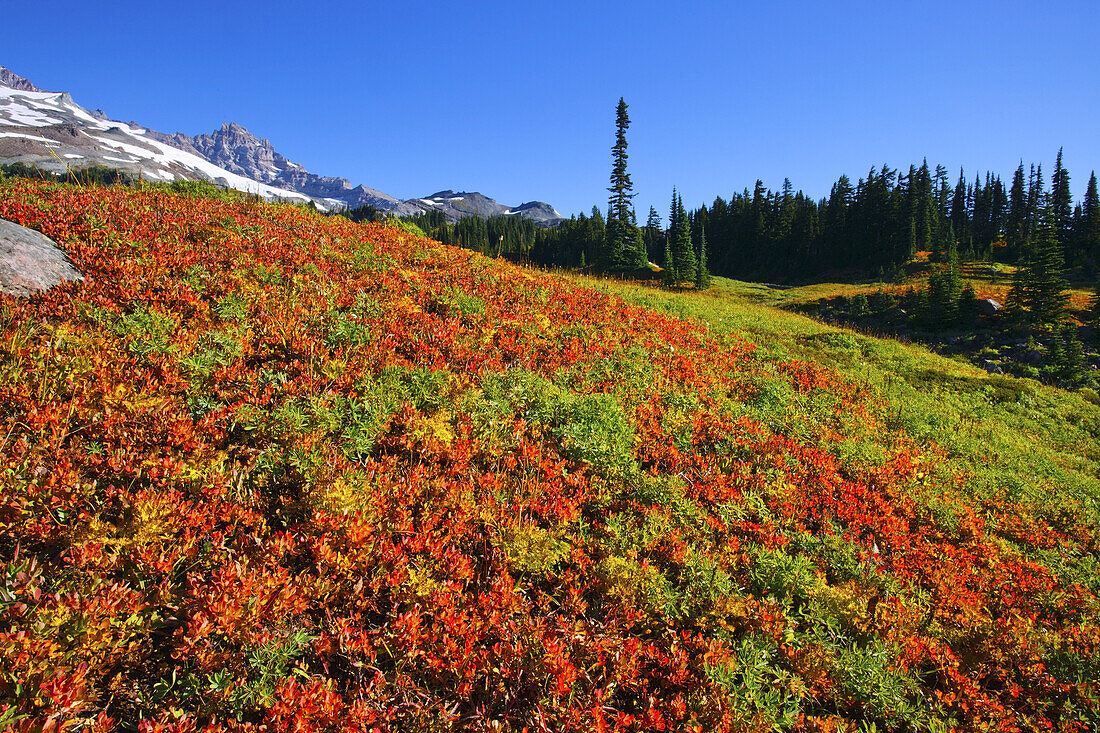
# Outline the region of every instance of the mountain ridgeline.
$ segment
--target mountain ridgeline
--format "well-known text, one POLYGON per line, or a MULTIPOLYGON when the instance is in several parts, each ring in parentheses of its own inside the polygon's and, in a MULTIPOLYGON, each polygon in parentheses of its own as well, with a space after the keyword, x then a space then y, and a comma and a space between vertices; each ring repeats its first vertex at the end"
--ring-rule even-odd
POLYGON ((412 216, 438 210, 449 223, 465 217, 504 215, 533 220, 540 226, 552 226, 563 219, 548 203, 532 201, 511 208, 478 193, 442 191, 426 198, 403 200, 365 185, 353 185, 347 178, 317 175, 279 153, 268 139, 258 137, 232 121, 209 133, 189 136, 179 132, 167 134, 130 122, 112 121, 100 110, 89 110, 77 104, 67 92, 47 92, 6 68, 0 66, 0 164, 31 167, 63 176, 78 173, 82 180, 89 169, 112 169, 121 172, 119 179, 162 181, 199 180, 259 195, 266 199, 313 203, 326 211, 369 207, 392 216, 412 216))

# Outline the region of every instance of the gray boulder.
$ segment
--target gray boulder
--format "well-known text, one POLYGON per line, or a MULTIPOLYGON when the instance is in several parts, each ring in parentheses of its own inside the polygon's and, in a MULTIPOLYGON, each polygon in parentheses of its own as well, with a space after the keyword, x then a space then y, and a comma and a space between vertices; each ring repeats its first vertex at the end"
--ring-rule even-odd
POLYGON ((66 254, 53 240, 39 232, 0 218, 0 293, 7 295, 28 296, 67 281, 82 280, 83 276, 70 263, 66 254))
POLYGON ((986 298, 978 301, 978 306, 979 312, 983 315, 993 315, 1004 308, 1001 304, 993 299, 986 298))

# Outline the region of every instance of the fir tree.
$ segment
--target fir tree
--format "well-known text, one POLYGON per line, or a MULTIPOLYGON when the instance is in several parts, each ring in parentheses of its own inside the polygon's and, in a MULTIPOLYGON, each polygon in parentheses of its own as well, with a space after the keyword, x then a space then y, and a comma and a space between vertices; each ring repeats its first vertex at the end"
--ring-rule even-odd
POLYGON ((1094 268, 1100 268, 1100 196, 1098 196, 1097 178, 1094 171, 1090 178, 1082 207, 1082 215, 1078 225, 1080 231, 1078 237, 1080 250, 1092 258, 1094 268))
POLYGON ((710 276, 707 263, 707 243, 705 230, 705 226, 700 226, 699 246, 697 256, 697 273, 695 283, 698 290, 708 289, 710 285, 710 276))
POLYGON ((662 275, 662 281, 666 286, 671 288, 676 285, 677 280, 677 276, 674 259, 672 253, 670 241, 670 236, 664 237, 664 253, 662 263, 663 270, 662 275))
POLYGON ((1063 325, 1060 333, 1062 344, 1062 363, 1061 370, 1059 375, 1062 381, 1070 385, 1076 385, 1085 377, 1086 364, 1083 345, 1080 339, 1075 325, 1068 323, 1063 325))
POLYGON ((1027 247, 1027 233, 1026 229, 1027 215, 1027 202, 1024 178, 1024 166, 1022 160, 1014 175, 1009 194, 1008 209, 1006 220, 1006 240, 1009 250, 1009 255, 1012 260, 1017 260, 1023 255, 1027 247))
POLYGON ((1052 180, 1051 203, 1053 221, 1059 241, 1062 245, 1065 262, 1072 265, 1074 261, 1073 234, 1073 210, 1069 175, 1062 163, 1063 152, 1060 147, 1057 156, 1052 180))
POLYGON ((957 246, 953 241, 949 242, 947 254, 947 267, 929 277, 927 316, 931 326, 943 327, 956 323, 959 315, 959 302, 963 289, 963 285, 959 270, 959 262, 957 246))
POLYGON ((1094 288, 1094 296, 1091 311, 1091 324, 1095 330, 1095 337, 1100 342, 1100 281, 1099 279, 1094 288))
POLYGON ((647 259, 644 252, 644 244, 637 226, 632 201, 634 196, 631 178, 627 170, 627 143, 625 134, 630 124, 627 105, 620 97, 616 115, 616 141, 612 149, 613 166, 610 178, 608 211, 604 257, 608 269, 614 271, 630 270, 645 266, 647 259))
POLYGON ((660 218, 655 208, 651 205, 645 226, 643 229, 643 239, 645 246, 648 261, 656 261, 660 260, 663 235, 660 218))
POLYGON ((663 264, 664 274, 663 278, 666 285, 671 287, 677 284, 679 277, 676 266, 676 260, 673 250, 679 219, 678 195, 675 185, 672 191, 672 195, 669 214, 669 227, 665 234, 665 248, 663 264))
POLYGON ((696 262, 691 237, 690 223, 683 205, 682 198, 677 193, 675 202, 676 212, 675 228, 669 231, 672 242, 671 249, 678 281, 685 281, 694 282, 696 273, 696 262))
POLYGON ((1032 250, 1025 264, 1017 270, 1009 297, 1009 302, 1016 316, 1023 322, 1043 327, 1056 325, 1063 317, 1068 298, 1066 291, 1068 284, 1062 278, 1063 257, 1062 250, 1053 221, 1053 215, 1047 196, 1041 196, 1035 218, 1032 250))

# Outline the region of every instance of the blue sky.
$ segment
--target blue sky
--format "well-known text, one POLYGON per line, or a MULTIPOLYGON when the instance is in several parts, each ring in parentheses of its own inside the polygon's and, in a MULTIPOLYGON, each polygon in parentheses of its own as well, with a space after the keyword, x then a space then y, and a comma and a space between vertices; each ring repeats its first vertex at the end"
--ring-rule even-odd
POLYGON ((820 198, 842 172, 854 180, 882 162, 898 168, 923 159, 969 173, 991 170, 1009 177, 1020 159, 1050 167, 1061 145, 1075 200, 1081 198, 1090 171, 1100 168, 1100 2, 1070 2, 649 2, 469 3, 338 2, 311 4, 282 2, 92 3, 6 1, 0 63, 47 89, 70 90, 78 103, 167 132, 207 133, 226 121, 239 122, 315 173, 343 176, 406 199, 443 189, 478 190, 509 205, 538 198, 568 214, 605 204, 616 101, 623 95, 630 106, 629 154, 640 219, 654 203, 664 217, 673 184, 691 207, 751 186, 758 177, 775 189, 788 176, 796 188, 820 198))

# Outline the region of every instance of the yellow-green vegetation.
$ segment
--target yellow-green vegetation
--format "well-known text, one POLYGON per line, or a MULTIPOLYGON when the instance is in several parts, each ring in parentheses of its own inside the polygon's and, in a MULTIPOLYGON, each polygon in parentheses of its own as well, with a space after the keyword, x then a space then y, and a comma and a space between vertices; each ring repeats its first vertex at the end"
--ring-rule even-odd
MULTIPOLYGON (((965 487, 990 502, 989 521, 996 523, 996 509, 1012 503, 1025 503, 1054 528, 1064 527, 1069 517, 1100 517, 1100 401, 1094 391, 1068 392, 1025 379, 991 374, 967 363, 938 355, 923 346, 835 327, 778 307, 820 296, 829 285, 784 290, 717 277, 709 291, 673 293, 638 284, 570 277, 649 308, 701 321, 714 333, 735 335, 754 342, 764 359, 809 360, 834 369, 860 385, 878 420, 889 427, 902 429, 924 447, 935 446, 938 456, 925 470, 949 482, 951 476, 966 476, 965 487), (1051 502, 1051 487, 1058 487, 1058 501, 1051 502)), ((1100 573, 1081 572, 1078 582, 1100 590, 1100 573)), ((783 409, 794 420, 802 408, 787 403, 783 409)), ((1100 572, 1100 566, 1090 559, 1092 569, 1100 572)))

